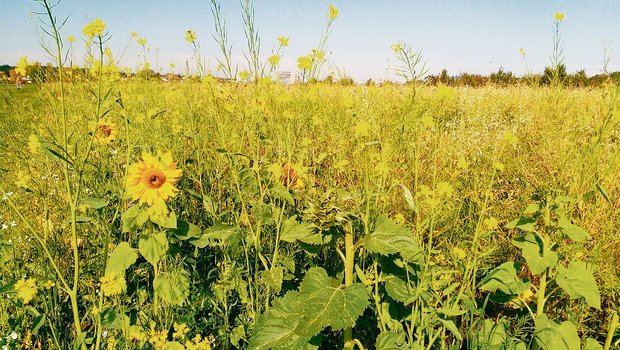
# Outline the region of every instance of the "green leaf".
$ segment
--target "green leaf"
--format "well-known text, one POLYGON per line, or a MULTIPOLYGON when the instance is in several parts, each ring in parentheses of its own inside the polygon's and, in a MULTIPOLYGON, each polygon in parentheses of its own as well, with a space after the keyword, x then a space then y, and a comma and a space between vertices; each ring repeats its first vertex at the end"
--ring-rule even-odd
POLYGON ((406 336, 404 332, 385 331, 379 334, 376 340, 376 350, 401 350, 410 349, 406 341, 406 336))
POLYGON ((536 317, 534 338, 537 344, 544 350, 580 350, 580 340, 575 326, 571 321, 566 321, 560 324, 559 325, 551 320, 544 314, 543 314, 536 317))
POLYGON ((578 226, 573 224, 567 219, 561 216, 558 221, 558 226, 561 232, 569 238, 575 241, 583 241, 591 238, 588 232, 578 226))
POLYGON ((321 268, 315 267, 308 270, 300 286, 299 298, 304 302, 300 305, 304 308, 301 313, 302 317, 296 333, 305 336, 312 336, 320 332, 323 328, 330 326, 332 330, 339 330, 354 326, 357 319, 363 312, 369 304, 366 288, 361 283, 355 283, 347 287, 339 283, 339 281, 328 276, 326 271, 321 268))
POLYGON ((202 236, 202 230, 197 226, 193 224, 181 220, 177 220, 177 228, 173 232, 175 237, 180 240, 197 239, 202 236))
POLYGON ((587 338, 585 342, 584 346, 582 350, 602 350, 604 349, 603 346, 594 339, 592 338, 587 338))
POLYGON ((481 282, 481 285, 480 289, 492 292, 496 292, 498 290, 509 295, 517 295, 523 292, 529 288, 529 283, 517 276, 517 272, 520 268, 519 264, 512 261, 508 261, 489 272, 481 282))
POLYGON ((447 320, 440 318, 439 317, 439 321, 444 325, 444 327, 448 330, 460 341, 462 340, 462 337, 458 328, 452 320, 447 320))
POLYGON ((167 237, 165 232, 161 232, 150 235, 146 234, 142 234, 139 241, 139 251, 142 256, 150 263, 155 266, 160 259, 165 255, 168 250, 169 245, 167 237))
POLYGON ((169 341, 165 343, 164 350, 184 350, 185 348, 185 346, 178 342, 174 341, 169 341))
POLYGON ((171 209, 168 216, 163 217, 159 216, 151 217, 152 222, 162 227, 167 228, 176 229, 177 227, 177 220, 176 213, 172 210, 171 209))
POLYGON ((599 309, 601 300, 600 293, 595 279, 591 271, 587 267, 587 263, 580 261, 572 261, 569 266, 568 269, 561 265, 557 267, 556 283, 569 295, 571 299, 576 299, 580 297, 584 298, 589 306, 599 309))
POLYGON ((519 218, 505 225, 505 227, 510 229, 517 228, 524 231, 529 232, 535 232, 535 227, 536 219, 532 218, 519 218))
POLYGON ((402 185, 403 191, 403 195, 407 204, 413 211, 417 213, 417 208, 415 204, 414 198, 410 190, 404 185, 402 185))
POLYGON ((405 259, 409 261, 419 262, 423 261, 423 256, 422 251, 417 240, 413 235, 410 229, 403 225, 394 222, 388 218, 381 216, 377 220, 374 232, 365 238, 365 246, 368 251, 388 256, 399 253, 405 259))
POLYGON ((612 203, 607 193, 605 188, 600 184, 596 184, 596 187, 597 189, 608 203, 608 204, 612 204, 612 203))
POLYGON ((302 240, 310 236, 314 233, 311 227, 307 224, 302 223, 298 223, 295 215, 283 221, 281 228, 280 235, 280 239, 286 242, 293 243, 298 240, 302 240))
POLYGON ((511 243, 522 250, 522 255, 526 261, 531 272, 535 275, 541 274, 543 272, 548 268, 554 267, 558 261, 558 254, 552 251, 548 250, 544 253, 544 257, 542 253, 543 249, 543 243, 537 235, 529 233, 525 235, 517 238, 511 243))
POLYGON ((278 183, 271 187, 271 192, 275 198, 277 198, 284 201, 291 205, 294 205, 294 198, 290 192, 286 187, 279 183, 278 183))
POLYGON ((260 273, 261 277, 261 281, 270 287, 275 293, 280 293, 283 281, 284 271, 282 267, 276 267, 269 270, 265 270, 260 273))
POLYGON ((108 259, 108 260, 105 272, 106 275, 114 274, 118 274, 123 275, 126 269, 130 266, 136 261, 138 256, 135 250, 130 247, 129 243, 125 242, 121 242, 115 249, 108 259))
POLYGON ((509 327, 509 322, 504 319, 500 319, 497 323, 490 319, 485 319, 480 330, 471 335, 471 340, 472 349, 502 349, 507 340, 507 330, 509 327))
POLYGON ((229 240, 238 230, 237 226, 233 226, 224 224, 217 224, 204 230, 200 238, 194 240, 190 240, 190 243, 199 248, 203 248, 207 246, 223 246, 227 245, 229 240))
POLYGON ((182 305, 189 295, 189 277, 187 272, 181 268, 177 270, 163 273, 155 277, 153 281, 153 286, 155 293, 168 303, 172 305, 182 305))
POLYGON ((92 198, 88 197, 90 198, 85 198, 82 200, 82 204, 83 204, 90 208, 97 209, 102 208, 108 205, 110 201, 100 198, 92 198))
POLYGON ((121 217, 122 223, 122 232, 125 233, 129 232, 133 232, 139 229, 139 228, 144 222, 138 224, 137 220, 137 216, 145 211, 140 208, 137 204, 130 207, 123 213, 121 217))

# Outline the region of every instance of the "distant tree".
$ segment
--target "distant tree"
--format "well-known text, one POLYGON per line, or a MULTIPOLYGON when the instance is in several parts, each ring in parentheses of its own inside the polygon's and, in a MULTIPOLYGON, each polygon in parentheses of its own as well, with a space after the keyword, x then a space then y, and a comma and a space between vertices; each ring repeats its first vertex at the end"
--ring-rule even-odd
POLYGON ((567 80, 568 85, 576 87, 584 87, 588 85, 589 81, 589 79, 584 69, 582 69, 573 74, 568 75, 567 80))
POLYGON ((454 78, 448 75, 448 73, 446 69, 443 69, 438 77, 439 84, 440 83, 446 85, 452 85, 454 82, 454 78))
POLYGON ((489 79, 492 83, 496 85, 503 86, 513 85, 516 81, 516 78, 511 71, 505 72, 502 67, 500 67, 497 72, 493 73, 491 73, 489 79))
POLYGON ((157 72, 149 68, 144 68, 146 69, 142 69, 136 73, 136 77, 147 80, 157 78, 159 78, 160 74, 157 72))
POLYGON ((558 64, 555 68, 551 67, 545 67, 543 74, 541 78, 541 84, 546 85, 556 84, 561 85, 565 83, 567 77, 566 66, 563 64, 558 64))

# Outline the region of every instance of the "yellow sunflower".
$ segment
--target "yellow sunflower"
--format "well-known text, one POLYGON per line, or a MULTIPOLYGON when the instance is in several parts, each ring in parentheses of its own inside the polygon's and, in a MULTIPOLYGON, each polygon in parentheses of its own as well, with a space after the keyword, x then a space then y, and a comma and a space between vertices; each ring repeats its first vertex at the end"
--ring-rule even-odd
POLYGON ((129 166, 127 184, 127 192, 133 200, 139 200, 139 203, 145 203, 151 206, 157 203, 165 202, 169 198, 175 196, 178 190, 175 185, 182 173, 182 169, 177 169, 177 164, 173 161, 171 153, 169 152, 156 156, 146 153, 142 153, 142 160, 129 166))
POLYGON ((94 124, 94 122, 91 126, 92 129, 94 129, 95 136, 97 140, 100 144, 107 144, 115 140, 117 132, 117 128, 115 123, 109 121, 101 120, 94 124))

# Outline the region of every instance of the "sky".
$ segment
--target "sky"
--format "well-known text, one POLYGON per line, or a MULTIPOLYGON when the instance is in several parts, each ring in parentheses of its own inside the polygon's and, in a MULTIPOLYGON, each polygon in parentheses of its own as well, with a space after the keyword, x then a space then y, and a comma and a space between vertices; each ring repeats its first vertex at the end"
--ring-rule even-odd
MULTIPOLYGON (((533 72, 541 72, 550 62, 552 47, 553 15, 557 10, 567 14, 561 25, 565 63, 570 73, 584 68, 589 75, 601 73, 605 46, 610 58, 608 71, 620 71, 620 0, 382 0, 254 0, 256 25, 261 39, 261 55, 266 60, 280 36, 290 37, 290 44, 282 55, 280 70, 295 70, 297 59, 317 47, 326 23, 327 8, 332 3, 340 12, 328 39, 327 63, 322 72, 351 76, 357 81, 395 79, 394 68, 399 64, 390 48, 391 43, 402 41, 421 51, 430 73, 436 74, 445 68, 451 76, 464 72, 486 74, 502 68, 519 76, 525 73, 525 63, 519 52, 520 47, 525 50, 527 63, 533 72)), ((207 58, 209 68, 215 70, 220 52, 212 36, 215 32, 209 0, 104 0, 63 0, 54 10, 58 20, 68 19, 61 31, 63 39, 72 34, 77 38, 72 53, 74 63, 84 62, 82 27, 91 19, 100 18, 106 23, 110 38, 108 43, 117 58, 124 51, 121 67, 137 68, 139 48, 134 39, 125 50, 132 30, 146 39, 150 50, 148 56, 152 68, 167 73, 170 63, 183 68, 187 60, 193 68, 192 51, 184 39, 185 30, 192 29, 198 34, 203 56, 207 58)), ((40 44, 42 19, 33 13, 42 10, 41 3, 31 0, 0 0, 0 64, 15 65, 21 56, 27 56, 29 61, 50 62, 40 44)), ((239 0, 220 0, 230 42, 233 46, 233 58, 242 70, 245 63, 243 53, 246 46, 239 0)))

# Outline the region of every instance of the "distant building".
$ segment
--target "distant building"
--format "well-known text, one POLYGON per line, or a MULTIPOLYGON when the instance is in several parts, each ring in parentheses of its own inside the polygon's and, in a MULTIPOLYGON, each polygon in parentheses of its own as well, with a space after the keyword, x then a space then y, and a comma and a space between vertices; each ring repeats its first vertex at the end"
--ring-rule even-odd
POLYGON ((292 84, 295 82, 295 78, 294 74, 290 71, 279 71, 281 72, 277 72, 277 81, 281 83, 281 84, 288 85, 292 84))

